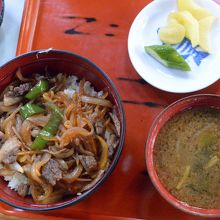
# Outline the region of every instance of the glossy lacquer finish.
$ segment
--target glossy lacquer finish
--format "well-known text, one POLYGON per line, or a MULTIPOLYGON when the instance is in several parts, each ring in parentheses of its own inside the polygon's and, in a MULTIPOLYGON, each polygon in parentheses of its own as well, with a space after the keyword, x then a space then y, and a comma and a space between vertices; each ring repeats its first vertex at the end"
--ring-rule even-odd
MULTIPOLYGON (((67 0, 57 1, 51 0, 27 0, 25 10, 18 49, 18 54, 33 50, 53 47, 54 48, 68 50, 82 55, 89 58, 101 67, 109 76, 113 81, 117 88, 124 104, 126 119, 126 135, 123 153, 115 170, 105 183, 91 196, 85 200, 71 207, 65 209, 43 213, 24 212, 2 204, 0 206, 0 212, 5 214, 24 218, 53 219, 107 219, 137 219, 160 220, 199 220, 203 218, 189 215, 175 208, 162 198, 152 184, 148 176, 145 161, 145 145, 149 130, 155 117, 168 105, 182 97, 188 96, 190 94, 184 94, 180 95, 163 92, 150 86, 142 80, 133 68, 128 57, 127 46, 127 39, 129 30, 133 20, 140 10, 150 2, 150 0, 77 0, 67 0), (83 33, 75 33, 75 30, 83 33)), ((220 81, 210 87, 197 93, 209 93, 220 94, 220 81)))

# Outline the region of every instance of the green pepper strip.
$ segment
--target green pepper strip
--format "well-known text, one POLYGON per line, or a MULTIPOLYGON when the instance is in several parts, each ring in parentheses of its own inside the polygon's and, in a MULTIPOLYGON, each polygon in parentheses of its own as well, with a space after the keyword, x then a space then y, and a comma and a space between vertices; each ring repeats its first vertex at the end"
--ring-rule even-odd
POLYGON ((26 98, 30 100, 31 100, 35 99, 41 95, 45 92, 49 90, 49 85, 47 81, 45 80, 41 80, 25 95, 25 99, 26 98))
POLYGON ((44 112, 44 109, 39 106, 35 104, 27 103, 27 104, 22 107, 21 107, 20 111, 19 111, 23 119, 23 120, 35 114, 38 114, 44 112))
POLYGON ((63 114, 61 110, 56 106, 54 105, 50 105, 54 107, 50 108, 52 109, 52 113, 49 120, 47 124, 41 131, 37 137, 35 139, 32 145, 31 146, 32 149, 36 149, 41 150, 39 149, 44 149, 49 141, 47 140, 45 140, 45 138, 49 138, 54 136, 57 132, 60 124, 63 119, 63 114))
POLYGON ((50 102, 45 104, 47 105, 45 106, 47 106, 52 110, 50 111, 55 112, 60 115, 61 118, 65 117, 64 116, 63 112, 54 104, 50 102))

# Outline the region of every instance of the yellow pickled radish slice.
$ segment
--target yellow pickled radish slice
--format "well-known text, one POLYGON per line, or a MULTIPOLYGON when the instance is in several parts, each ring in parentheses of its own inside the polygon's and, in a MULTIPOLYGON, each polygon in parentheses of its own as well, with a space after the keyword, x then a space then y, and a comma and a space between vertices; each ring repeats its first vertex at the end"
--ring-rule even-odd
POLYGON ((194 17, 198 20, 202 19, 206 17, 211 16, 211 13, 209 11, 202 7, 196 4, 194 0, 178 0, 178 10, 180 11, 184 11, 186 10, 190 12, 193 16, 194 17))
POLYGON ((191 39, 192 46, 195 47, 199 44, 199 24, 197 20, 192 16, 192 14, 187 11, 182 11, 178 12, 174 12, 170 14, 168 19, 176 19, 179 23, 185 27, 185 35, 190 41, 191 39))
POLYGON ((180 23, 174 18, 168 16, 167 22, 169 24, 167 25, 178 24, 180 23))
POLYGON ((185 36, 185 29, 183 25, 176 23, 172 22, 174 23, 170 24, 166 27, 164 27, 160 28, 159 33, 160 40, 165 43, 170 44, 177 44, 181 42, 185 36))
POLYGON ((212 16, 210 16, 200 20, 199 23, 200 40, 199 44, 200 46, 204 51, 211 52, 210 39, 210 31, 216 19, 216 17, 212 16))

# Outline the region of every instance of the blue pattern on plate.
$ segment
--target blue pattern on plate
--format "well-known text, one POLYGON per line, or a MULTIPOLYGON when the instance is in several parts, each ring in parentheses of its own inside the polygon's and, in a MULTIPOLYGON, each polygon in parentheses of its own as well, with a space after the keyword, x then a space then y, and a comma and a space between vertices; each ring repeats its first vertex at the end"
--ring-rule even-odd
MULTIPOLYGON (((198 46, 194 48, 192 46, 191 41, 186 38, 184 38, 182 42, 174 47, 185 60, 192 56, 194 61, 197 65, 198 67, 201 64, 202 60, 209 56, 209 53, 202 51, 198 48, 200 47, 198 46)), ((159 28, 158 27, 157 33, 159 32, 159 28)))
POLYGON ((183 38, 185 39, 178 45, 175 48, 185 60, 189 57, 192 56, 194 61, 197 65, 198 67, 201 64, 202 60, 209 56, 209 53, 205 52, 200 50, 198 46, 194 48, 192 46, 191 42, 187 38, 183 38))

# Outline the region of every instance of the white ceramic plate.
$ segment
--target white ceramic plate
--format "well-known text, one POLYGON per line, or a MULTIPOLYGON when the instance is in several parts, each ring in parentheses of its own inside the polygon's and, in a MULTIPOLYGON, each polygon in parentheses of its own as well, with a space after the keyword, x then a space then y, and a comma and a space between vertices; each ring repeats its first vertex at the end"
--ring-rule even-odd
POLYGON ((5 4, 3 21, 0 28, 0 49, 1 53, 0 58, 0 66, 7 62, 16 56, 16 52, 19 35, 21 22, 22 21, 22 17, 24 5, 25 0, 4 0, 5 4))
POLYGON ((187 39, 179 45, 177 49, 180 54, 184 55, 192 70, 189 72, 166 68, 143 51, 145 46, 162 44, 157 34, 158 27, 166 26, 167 17, 170 12, 177 10, 177 0, 155 0, 149 4, 138 14, 133 23, 130 30, 128 40, 128 49, 130 58, 133 65, 136 70, 142 78, 152 85, 162 90, 177 93, 184 93, 196 91, 204 88, 212 84, 220 78, 220 6, 211 0, 197 0, 198 4, 207 9, 218 18, 213 27, 211 32, 212 52, 210 55, 201 52, 199 48, 193 49, 187 39))

